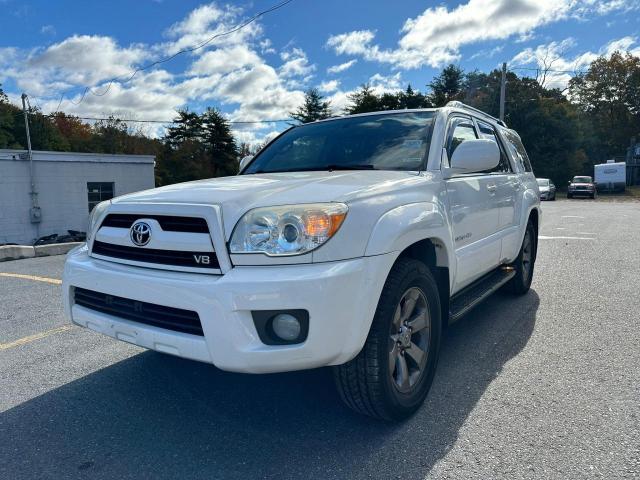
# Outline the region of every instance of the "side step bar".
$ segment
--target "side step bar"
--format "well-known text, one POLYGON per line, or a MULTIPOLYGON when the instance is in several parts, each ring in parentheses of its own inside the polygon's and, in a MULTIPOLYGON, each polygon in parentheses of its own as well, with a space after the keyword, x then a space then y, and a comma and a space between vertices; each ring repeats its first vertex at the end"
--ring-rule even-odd
POLYGON ((515 276, 515 271, 510 267, 502 267, 493 271, 466 287, 454 296, 450 302, 450 314, 449 323, 453 323, 458 320, 489 296, 495 292, 515 276))

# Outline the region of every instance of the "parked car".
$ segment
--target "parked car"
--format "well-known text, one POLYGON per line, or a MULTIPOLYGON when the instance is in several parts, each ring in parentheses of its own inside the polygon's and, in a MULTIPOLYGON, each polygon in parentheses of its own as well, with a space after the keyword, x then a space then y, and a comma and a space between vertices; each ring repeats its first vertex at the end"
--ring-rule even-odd
POLYGON ((574 176, 572 180, 569 183, 567 194, 567 198, 572 198, 575 196, 585 196, 594 199, 597 197, 596 187, 591 176, 574 176))
POLYGON ((556 201, 556 187, 551 180, 542 178, 536 179, 539 188, 540 196, 540 200, 551 200, 556 201))
POLYGON ((213 364, 223 370, 254 373, 278 372, 332 366, 341 397, 353 410, 382 419, 400 419, 413 413, 423 403, 434 377, 443 329, 500 288, 515 294, 526 294, 532 282, 541 214, 536 179, 518 134, 491 116, 455 101, 443 108, 379 112, 330 119, 292 127, 273 140, 253 158, 243 159, 239 176, 196 181, 127 195, 98 204, 91 214, 87 243, 68 254, 63 275, 64 306, 73 323, 127 342, 169 354, 213 364))

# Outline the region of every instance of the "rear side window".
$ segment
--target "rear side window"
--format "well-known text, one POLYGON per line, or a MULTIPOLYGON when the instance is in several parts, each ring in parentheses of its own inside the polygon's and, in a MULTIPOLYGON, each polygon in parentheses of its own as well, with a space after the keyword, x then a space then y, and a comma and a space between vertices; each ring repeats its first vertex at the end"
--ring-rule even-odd
POLYGON ((507 173, 511 172, 511 166, 508 158, 493 126, 482 121, 476 120, 479 130, 480 138, 492 140, 496 142, 500 151, 500 162, 496 167, 487 173, 507 173))
POLYGON ((455 118, 452 122, 450 128, 450 133, 447 144, 447 154, 449 159, 451 159, 453 153, 458 146, 465 141, 473 139, 477 139, 475 129, 471 120, 464 118, 455 118))
POLYGON ((503 130, 503 134, 507 141, 507 144, 510 151, 515 160, 521 167, 524 171, 528 172, 532 172, 532 167, 528 156, 519 136, 515 132, 511 130, 503 130))

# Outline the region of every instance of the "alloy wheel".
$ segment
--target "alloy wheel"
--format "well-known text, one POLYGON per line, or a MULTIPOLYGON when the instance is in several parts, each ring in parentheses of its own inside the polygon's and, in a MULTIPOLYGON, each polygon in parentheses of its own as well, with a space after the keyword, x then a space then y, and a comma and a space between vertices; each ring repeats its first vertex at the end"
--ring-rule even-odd
POLYGON ((419 287, 409 287, 402 296, 395 310, 389 338, 389 370, 394 386, 401 392, 405 393, 411 390, 420 380, 425 370, 429 352, 431 321, 426 296, 419 287))

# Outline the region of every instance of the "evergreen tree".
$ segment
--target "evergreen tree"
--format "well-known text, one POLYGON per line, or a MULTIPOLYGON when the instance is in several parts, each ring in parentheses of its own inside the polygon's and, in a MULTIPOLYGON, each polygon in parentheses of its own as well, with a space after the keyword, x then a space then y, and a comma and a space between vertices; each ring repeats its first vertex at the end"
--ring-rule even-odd
POLYGON ((466 89, 465 75, 463 70, 454 64, 450 64, 442 70, 442 72, 433 79, 428 85, 431 90, 429 97, 430 102, 436 107, 442 107, 449 101, 462 99, 466 89))
POLYGON ((369 84, 363 84, 360 89, 351 94, 348 95, 348 99, 352 103, 345 108, 345 114, 353 114, 370 112, 383 110, 380 99, 374 92, 369 84))
POLYGON ((230 128, 228 121, 215 109, 209 108, 201 115, 202 133, 202 138, 205 150, 209 154, 212 164, 212 176, 215 177, 231 175, 237 173, 238 169, 238 158, 239 152, 230 128))
POLYGON ((406 90, 397 94, 398 102, 398 109, 405 109, 428 108, 433 106, 429 99, 425 95, 418 91, 414 91, 409 83, 406 90))
POLYGON ((311 88, 305 92, 304 103, 294 112, 290 112, 289 115, 294 119, 301 123, 307 123, 328 118, 332 116, 332 114, 329 101, 324 101, 324 97, 319 92, 316 88, 311 88))

